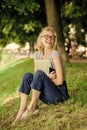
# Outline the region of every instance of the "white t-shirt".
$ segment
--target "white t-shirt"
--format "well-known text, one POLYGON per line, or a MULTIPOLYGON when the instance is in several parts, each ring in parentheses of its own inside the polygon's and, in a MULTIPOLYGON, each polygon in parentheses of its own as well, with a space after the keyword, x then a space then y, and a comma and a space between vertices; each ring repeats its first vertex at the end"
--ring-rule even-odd
MULTIPOLYGON (((55 50, 54 49, 49 57, 50 63, 52 68, 55 69, 55 65, 53 59, 57 56, 59 56, 61 59, 63 68, 64 76, 65 78, 66 76, 65 65, 63 60, 59 51, 55 50)), ((37 59, 43 59, 42 56, 43 58, 43 53, 39 51, 37 51, 34 53, 34 57, 35 61, 37 59)))

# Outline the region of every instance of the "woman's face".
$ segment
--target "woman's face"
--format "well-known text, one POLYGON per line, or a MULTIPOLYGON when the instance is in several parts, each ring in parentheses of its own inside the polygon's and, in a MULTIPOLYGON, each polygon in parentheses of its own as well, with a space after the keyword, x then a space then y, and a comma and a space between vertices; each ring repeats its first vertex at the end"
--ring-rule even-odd
POLYGON ((53 48, 55 41, 55 36, 53 32, 51 31, 47 31, 43 33, 45 34, 42 35, 41 41, 45 49, 46 48, 53 48))

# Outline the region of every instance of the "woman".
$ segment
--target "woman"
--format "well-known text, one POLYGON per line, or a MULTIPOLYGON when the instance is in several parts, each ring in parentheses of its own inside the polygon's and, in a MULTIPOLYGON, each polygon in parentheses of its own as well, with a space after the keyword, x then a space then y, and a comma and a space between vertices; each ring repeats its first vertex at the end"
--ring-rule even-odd
POLYGON ((52 68, 50 73, 47 74, 38 68, 37 67, 35 63, 35 72, 34 74, 30 73, 25 74, 24 78, 23 79, 22 84, 19 90, 21 94, 21 99, 20 108, 18 113, 14 122, 14 124, 17 120, 26 118, 27 117, 29 113, 33 113, 32 114, 36 112, 36 109, 37 103, 39 99, 43 102, 49 104, 57 104, 60 102, 64 101, 68 99, 68 94, 65 76, 65 72, 64 63, 58 50, 56 50, 57 48, 57 36, 55 32, 52 28, 48 26, 48 27, 43 28, 37 40, 37 48, 39 50, 35 52, 34 57, 34 64, 37 59, 41 59, 46 60, 47 58, 50 62, 52 68), (28 96, 29 94, 32 89, 32 97, 29 105, 27 108, 28 96))

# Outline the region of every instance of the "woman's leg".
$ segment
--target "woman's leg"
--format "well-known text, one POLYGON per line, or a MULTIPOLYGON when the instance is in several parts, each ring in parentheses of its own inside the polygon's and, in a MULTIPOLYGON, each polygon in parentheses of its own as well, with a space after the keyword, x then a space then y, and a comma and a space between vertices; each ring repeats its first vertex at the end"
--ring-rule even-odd
POLYGON ((18 120, 21 119, 22 116, 25 111, 27 106, 28 97, 29 96, 23 93, 21 93, 21 101, 19 110, 15 119, 13 123, 14 123, 18 120))
POLYGON ((56 87, 55 85, 51 80, 43 71, 39 70, 34 74, 33 79, 30 86, 31 86, 32 90, 32 98, 30 104, 22 116, 22 119, 27 117, 29 110, 32 114, 35 110, 35 109, 37 102, 39 98, 44 102, 46 103, 50 103, 54 104, 59 102, 60 100, 60 98, 62 95, 58 89, 57 85, 56 87))
POLYGON ((31 89, 30 85, 33 79, 33 74, 32 73, 29 73, 25 74, 23 79, 22 84, 19 90, 21 94, 21 98, 20 107, 17 115, 13 123, 14 124, 17 120, 21 119, 21 118, 27 107, 28 97, 29 94, 31 89))
MULTIPOLYGON (((48 87, 46 86, 48 85, 44 86, 44 82, 46 82, 45 78, 46 80, 47 78, 47 76, 43 71, 39 70, 34 74, 33 79, 31 84, 32 92, 32 98, 30 104, 22 116, 22 119, 26 118, 28 116, 29 112, 32 113, 34 113, 36 105, 37 105, 38 99, 39 99, 41 94, 42 94, 44 87, 48 87)), ((50 85, 49 87, 51 87, 50 85)))
MULTIPOLYGON (((37 90, 41 92, 40 97, 39 97, 43 102, 48 104, 49 103, 54 104, 58 104, 56 103, 61 102, 63 95, 58 88, 59 87, 55 85, 52 81, 43 71, 39 70, 36 72, 35 73, 33 77, 33 80, 31 84, 31 88, 37 90)), ((65 90, 64 88, 63 90, 66 95, 66 90, 65 92, 66 88, 66 85, 64 85, 65 90)))
POLYGON ((32 90, 32 97, 29 107, 28 105, 28 110, 32 112, 34 112, 36 106, 40 96, 41 92, 37 90, 33 89, 32 90))
MULTIPOLYGON (((22 116, 21 119, 23 119, 27 117, 30 111, 30 113, 35 113, 36 112, 35 109, 36 109, 36 105, 37 105, 38 99, 39 99, 41 92, 39 91, 38 90, 32 89, 32 98, 31 99, 30 105, 27 107, 26 111, 24 113, 22 116)), ((38 111, 38 110, 37 110, 38 111)))

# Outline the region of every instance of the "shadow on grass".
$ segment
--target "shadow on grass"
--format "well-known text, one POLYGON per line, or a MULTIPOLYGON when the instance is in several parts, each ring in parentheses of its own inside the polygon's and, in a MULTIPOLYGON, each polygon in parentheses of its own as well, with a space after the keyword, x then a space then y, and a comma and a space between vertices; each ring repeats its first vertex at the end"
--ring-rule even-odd
POLYGON ((82 128, 86 128, 87 124, 87 110, 86 106, 79 106, 74 102, 72 97, 71 96, 69 100, 64 102, 65 103, 60 103, 57 105, 50 105, 42 104, 41 102, 38 104, 40 108, 40 113, 38 115, 34 116, 32 116, 28 118, 27 119, 22 121, 18 121, 16 125, 12 127, 11 125, 17 113, 19 106, 20 99, 19 98, 12 100, 8 102, 4 105, 0 107, 0 129, 3 130, 42 130, 44 127, 44 130, 51 130, 49 129, 56 130, 80 130, 82 128))

